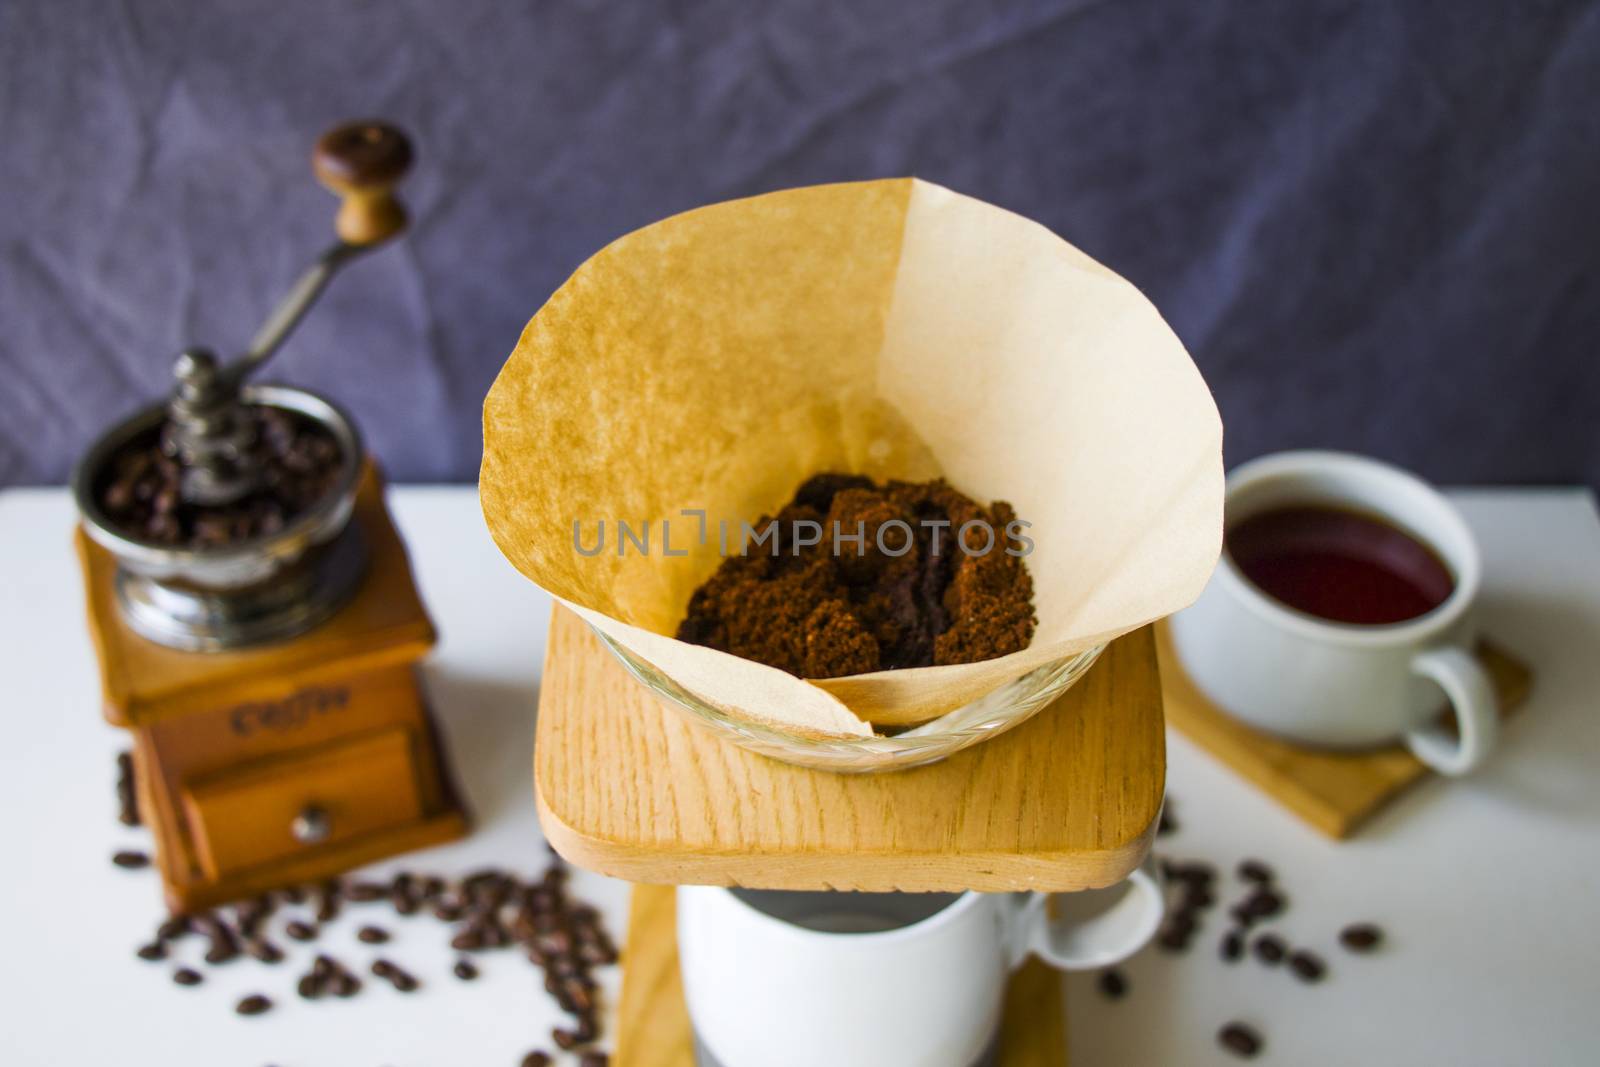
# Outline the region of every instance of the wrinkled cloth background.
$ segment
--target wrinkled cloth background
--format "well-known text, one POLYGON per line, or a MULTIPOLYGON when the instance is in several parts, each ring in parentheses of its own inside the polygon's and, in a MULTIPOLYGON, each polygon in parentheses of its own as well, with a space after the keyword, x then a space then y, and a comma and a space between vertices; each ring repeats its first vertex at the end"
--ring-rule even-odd
POLYGON ((188 342, 235 353, 328 233, 335 201, 309 177, 308 148, 322 128, 347 116, 389 116, 415 133, 421 159, 405 190, 416 219, 411 237, 350 269, 278 358, 269 377, 326 392, 353 410, 376 452, 400 480, 472 480, 478 471, 481 398, 532 312, 588 254, 625 231, 698 204, 810 182, 914 174, 1034 217, 1143 287, 1193 352, 1220 400, 1230 464, 1271 449, 1317 445, 1373 452, 1449 482, 1600 481, 1600 4, 1474 0, 1227 2, 1112 0, 712 3, 248 0, 3 0, 0 4, 0 484, 58 481, 105 423, 162 390, 172 356, 188 342))

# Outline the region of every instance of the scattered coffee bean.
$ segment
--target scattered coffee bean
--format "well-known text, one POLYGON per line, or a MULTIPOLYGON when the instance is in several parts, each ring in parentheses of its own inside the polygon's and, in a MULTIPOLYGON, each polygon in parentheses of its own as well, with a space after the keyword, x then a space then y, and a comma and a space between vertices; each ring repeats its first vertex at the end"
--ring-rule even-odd
POLYGON ((1109 999, 1116 1000, 1121 999, 1127 992, 1127 982, 1121 972, 1115 969, 1108 969, 1099 975, 1098 986, 1102 994, 1109 999))
POLYGON ((244 943, 245 951, 253 958, 263 963, 274 964, 281 962, 284 958, 282 950, 269 941, 261 938, 254 938, 244 943))
POLYGON ((1275 934, 1267 933, 1257 937, 1252 944, 1252 950, 1257 959, 1266 964, 1275 966, 1283 960, 1287 951, 1284 941, 1275 934))
POLYGON ((1237 869, 1237 874, 1240 879, 1264 885, 1275 880, 1275 875, 1271 868, 1259 860, 1253 859, 1246 859, 1240 863, 1237 869))
POLYGON ((590 1050, 581 1054, 579 1061, 579 1067, 608 1067, 609 1061, 608 1054, 597 1050, 590 1050))
POLYGON ((1216 870, 1211 864, 1199 860, 1167 865, 1164 869, 1168 879, 1203 887, 1208 886, 1215 880, 1216 870))
POLYGON ((271 914, 276 906, 270 897, 261 897, 236 906, 234 910, 234 924, 239 935, 247 941, 255 938, 261 925, 271 914))
POLYGON ((380 958, 371 963, 370 970, 375 976, 386 979, 399 989, 409 976, 389 960, 380 958))
POLYGON ((1240 1022, 1231 1022, 1222 1027, 1218 1034, 1218 1041, 1225 1048, 1243 1058, 1251 1058, 1259 1052, 1262 1042, 1259 1036, 1254 1029, 1240 1022))
POLYGON ((1284 910, 1285 904, 1284 898, 1279 893, 1263 888, 1252 894, 1244 903, 1244 908, 1252 915, 1258 919, 1270 918, 1279 914, 1284 910))
POLYGON ((164 942, 169 942, 181 938, 188 930, 187 920, 182 917, 173 917, 164 921, 157 927, 156 938, 164 942))
POLYGON ((563 984, 557 994, 558 999, 564 1008, 574 1013, 588 1013, 594 1011, 594 1001, 591 992, 582 982, 569 980, 563 984))
POLYGON ((1311 983, 1320 981, 1325 975, 1326 967, 1323 961, 1313 953, 1306 950, 1298 950, 1289 956, 1289 965, 1298 978, 1306 982, 1311 983))
POLYGON ((391 965, 389 972, 386 976, 393 987, 401 993, 412 993, 420 987, 419 981, 413 976, 399 967, 391 965))
POLYGON ((148 961, 159 961, 167 958, 168 952, 165 944, 159 940, 138 947, 136 954, 139 958, 148 961))
POLYGON ((521 1067, 548 1067, 552 1062, 550 1055, 542 1050, 535 1050, 527 1054, 521 1061, 521 1067))
POLYGON ((179 967, 172 975, 173 981, 180 986, 190 987, 202 984, 203 976, 198 972, 188 967, 179 967))
POLYGON ((357 939, 363 943, 375 945, 385 943, 390 940, 390 936, 384 929, 374 926, 364 926, 357 933, 357 939))
POLYGON ((361 981, 339 962, 323 953, 315 958, 310 976, 315 982, 319 992, 326 992, 341 998, 349 998, 361 990, 361 981))
POLYGON ((505 877, 503 873, 497 869, 487 868, 469 873, 461 879, 459 884, 462 891, 469 896, 486 887, 500 883, 505 877))
POLYGON ((343 892, 346 900, 357 903, 365 903, 381 901, 389 898, 389 889, 385 886, 369 882, 353 882, 343 886, 343 892))
POLYGON ((1220 944, 1220 956, 1226 962, 1234 962, 1240 959, 1243 953, 1244 945, 1243 933, 1238 930, 1233 930, 1225 934, 1220 944))
POLYGON ((116 790, 118 802, 118 820, 123 826, 134 827, 139 826, 142 822, 138 806, 135 784, 133 759, 130 752, 122 752, 117 755, 117 773, 116 790))
POLYGON ((235 1009, 237 1013, 243 1016, 253 1016, 263 1014, 272 1008, 272 1001, 264 995, 258 994, 253 994, 243 998, 236 1004, 235 1009))
POLYGON ((231 929, 223 917, 215 911, 208 911, 192 916, 190 921, 192 930, 208 937, 225 936, 231 934, 231 929))
POLYGON ((218 940, 213 942, 204 955, 205 962, 214 966, 219 966, 235 960, 241 954, 235 944, 226 940, 218 940))
POLYGON ((583 920, 577 920, 580 937, 585 940, 596 944, 609 951, 615 951, 615 947, 606 931, 599 924, 598 915, 591 914, 583 920))
POLYGON ((146 853, 136 850, 121 850, 114 853, 112 857, 112 863, 120 868, 127 869, 141 869, 149 866, 150 860, 146 853))
POLYGON ((323 982, 314 974, 305 974, 297 982, 297 992, 304 999, 312 1000, 320 998, 323 993, 323 982))
POLYGON ((453 972, 460 980, 469 981, 476 979, 479 975, 478 968, 468 959, 458 959, 454 965, 453 972))
POLYGON ((317 886, 315 897, 316 901, 315 917, 320 924, 330 922, 337 917, 340 911, 340 884, 336 881, 329 881, 317 886))
POLYGON ((569 931, 562 929, 555 929, 538 937, 536 944, 548 954, 557 957, 570 955, 574 947, 572 936, 569 931))
POLYGON ((459 951, 477 951, 485 947, 484 938, 481 928, 475 927, 468 927, 453 938, 450 946, 459 951))
POLYGON ((207 937, 209 944, 204 958, 209 964, 220 965, 231 961, 240 955, 240 947, 236 934, 223 920, 212 912, 196 918, 196 928, 207 937))
POLYGON ((284 931, 287 936, 296 941, 303 942, 309 942, 315 940, 319 934, 317 928, 311 924, 298 920, 293 920, 285 925, 284 931))
POLYGON ((1380 946, 1383 939, 1383 931, 1374 924, 1362 923, 1348 926, 1340 932, 1339 939, 1344 947, 1355 952, 1369 952, 1380 946))
POLYGON ((1169 927, 1163 929, 1158 936, 1157 943, 1165 951, 1176 953, 1186 951, 1189 946, 1189 935, 1178 929, 1169 927))
POLYGON ((573 1050, 580 1042, 579 1037, 576 1031, 563 1028, 555 1028, 551 1034, 552 1039, 558 1047, 564 1050, 573 1050))
POLYGON ((615 947, 607 942, 597 941, 586 941, 581 947, 580 955, 584 962, 595 965, 610 965, 619 961, 619 954, 615 947))

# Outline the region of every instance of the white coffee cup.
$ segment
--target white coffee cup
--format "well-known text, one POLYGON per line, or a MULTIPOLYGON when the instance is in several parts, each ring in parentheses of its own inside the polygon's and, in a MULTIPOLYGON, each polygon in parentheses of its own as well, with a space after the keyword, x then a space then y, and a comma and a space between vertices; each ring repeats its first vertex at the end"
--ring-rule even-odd
POLYGON ((1111 889, 1071 895, 1072 908, 1049 906, 1068 899, 1029 893, 817 893, 753 891, 683 885, 677 892, 677 930, 682 977, 701 1067, 883 1067, 975 1067, 992 1055, 1008 975, 1033 952, 1062 970, 1112 965, 1146 945, 1165 914, 1160 878, 1149 861, 1126 881, 1111 889), (1080 920, 1067 915, 1087 912, 1086 904, 1102 909, 1080 920))
POLYGON ((1230 526, 1267 510, 1294 505, 1327 505, 1368 513, 1387 521, 1431 548, 1449 569, 1455 586, 1443 604, 1416 618, 1388 625, 1353 625, 1328 621, 1296 610, 1260 590, 1225 553, 1198 602, 1169 620, 1174 647, 1190 679, 1217 705, 1250 724, 1293 740, 1333 748, 1367 748, 1403 740, 1418 758, 1443 774, 1460 775, 1479 766, 1495 746, 1500 718, 1491 681, 1472 653, 1475 634, 1473 608, 1481 583, 1481 559, 1472 533, 1456 509, 1434 488, 1405 471, 1365 457, 1326 451, 1295 451, 1266 456, 1237 467, 1227 478, 1225 513, 1230 526), (1444 698, 1453 710, 1459 736, 1440 728, 1436 720, 1444 698))

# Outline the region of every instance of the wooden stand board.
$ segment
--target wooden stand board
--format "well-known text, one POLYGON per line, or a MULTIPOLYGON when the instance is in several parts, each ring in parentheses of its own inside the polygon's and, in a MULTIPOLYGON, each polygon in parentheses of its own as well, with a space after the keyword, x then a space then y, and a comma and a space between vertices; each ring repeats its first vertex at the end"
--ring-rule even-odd
POLYGON ((561 855, 581 867, 635 882, 662 884, 717 884, 771 889, 904 891, 1074 891, 1116 884, 1141 862, 1152 840, 1164 792, 1165 743, 1153 634, 1148 627, 1115 641, 1082 680, 1026 723, 934 765, 895 773, 846 775, 795 767, 750 752, 712 734, 635 682, 575 615, 558 606, 551 624, 540 699, 535 762, 538 809, 547 838, 561 855))
MULTIPOLYGON (((623 976, 613 1061, 617 1067, 693 1067, 692 1036, 680 978, 675 933, 675 896, 672 887, 642 885, 634 887, 625 949, 623 976)), ((1033 958, 1014 975, 1008 988, 1001 1026, 999 1067, 1063 1067, 1067 1062, 1065 1007, 1060 973, 1033 958)))
MULTIPOLYGON (((1433 773, 1401 745, 1360 752, 1344 752, 1306 748, 1258 730, 1235 719, 1209 701, 1189 680, 1175 656, 1165 622, 1157 627, 1166 715, 1170 723, 1201 747, 1322 832, 1336 838, 1348 837, 1396 796, 1433 773)), ((1504 716, 1512 713, 1525 701, 1532 683, 1527 666, 1491 643, 1481 641, 1475 653, 1491 675, 1504 716)))

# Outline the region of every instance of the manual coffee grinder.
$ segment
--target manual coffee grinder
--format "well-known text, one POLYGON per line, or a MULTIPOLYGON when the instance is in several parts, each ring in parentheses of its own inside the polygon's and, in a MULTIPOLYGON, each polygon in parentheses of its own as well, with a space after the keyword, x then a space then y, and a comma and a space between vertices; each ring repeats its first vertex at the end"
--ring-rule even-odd
POLYGON ((467 828, 414 667, 437 640, 384 500, 382 477, 350 419, 333 403, 305 390, 246 381, 276 352, 341 267, 402 233, 407 217, 392 189, 413 160, 405 134, 381 122, 354 122, 330 130, 317 143, 312 163, 318 179, 343 199, 335 224, 337 239, 296 282, 239 359, 223 364, 202 348, 180 354, 170 397, 110 428, 91 446, 73 474, 73 491, 81 519, 75 538, 85 581, 89 627, 99 663, 105 716, 132 733, 135 794, 155 839, 155 856, 169 906, 178 913, 332 875, 378 858, 459 837, 467 828))

